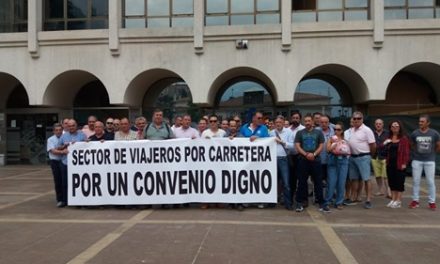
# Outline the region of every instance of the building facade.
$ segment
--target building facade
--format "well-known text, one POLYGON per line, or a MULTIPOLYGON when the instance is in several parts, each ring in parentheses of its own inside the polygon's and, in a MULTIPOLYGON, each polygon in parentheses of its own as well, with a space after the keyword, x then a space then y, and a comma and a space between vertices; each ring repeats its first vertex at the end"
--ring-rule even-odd
POLYGON ((237 113, 245 118, 250 112, 260 109, 269 115, 286 114, 295 109, 324 112, 333 116, 347 117, 353 109, 359 109, 370 115, 406 115, 438 112, 440 90, 440 0, 113 0, 109 1, 99 0, 6 0, 0 2, 0 162, 28 159, 30 163, 43 162, 45 157, 44 142, 51 124, 65 117, 74 117, 83 122, 88 114, 94 113, 99 117, 148 115, 154 107, 164 108, 169 117, 181 112, 190 112, 197 116, 214 111, 226 116, 237 113))

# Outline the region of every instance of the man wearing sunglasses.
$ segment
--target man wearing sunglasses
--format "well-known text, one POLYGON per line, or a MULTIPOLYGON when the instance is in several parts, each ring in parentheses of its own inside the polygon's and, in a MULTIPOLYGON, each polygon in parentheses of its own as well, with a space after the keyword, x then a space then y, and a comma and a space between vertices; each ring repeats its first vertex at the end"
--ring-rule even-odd
POLYGON ((218 117, 214 114, 209 117, 209 122, 208 129, 204 130, 202 133, 201 137, 204 138, 223 137, 227 136, 226 135, 226 131, 223 131, 225 130, 219 128, 218 117))
POLYGON ((255 140, 255 139, 260 138, 269 137, 269 132, 267 126, 264 125, 263 114, 260 112, 255 112, 250 123, 246 124, 241 127, 240 132, 243 136, 244 137, 249 137, 251 142, 255 140))
POLYGON ((372 194, 372 188, 370 179, 371 173, 371 153, 375 153, 376 149, 376 140, 373 131, 363 123, 363 114, 357 111, 352 114, 353 126, 350 130, 351 133, 349 141, 348 140, 351 150, 351 155, 349 163, 349 177, 352 183, 351 188, 351 201, 347 202, 348 205, 355 205, 359 199, 361 191, 360 187, 363 181, 365 184, 365 189, 367 197, 363 208, 368 209, 372 208, 371 200, 372 194))

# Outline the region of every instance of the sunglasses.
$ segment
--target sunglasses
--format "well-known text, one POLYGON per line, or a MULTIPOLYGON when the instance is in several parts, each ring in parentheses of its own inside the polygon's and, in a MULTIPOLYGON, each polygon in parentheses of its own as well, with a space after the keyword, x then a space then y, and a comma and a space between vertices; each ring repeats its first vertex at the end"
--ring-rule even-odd
POLYGON ((218 121, 216 120, 209 120, 210 123, 216 123, 218 121))
POLYGON ((336 128, 335 127, 334 131, 342 131, 342 129, 336 128))
POLYGON ((113 122, 106 122, 106 124, 113 124, 113 122))
POLYGON ((390 127, 395 128, 399 128, 401 126, 397 125, 393 125, 390 127))
POLYGON ((242 121, 239 119, 234 119, 234 121, 238 122, 242 121))
POLYGON ((353 120, 362 120, 362 117, 353 117, 353 120))

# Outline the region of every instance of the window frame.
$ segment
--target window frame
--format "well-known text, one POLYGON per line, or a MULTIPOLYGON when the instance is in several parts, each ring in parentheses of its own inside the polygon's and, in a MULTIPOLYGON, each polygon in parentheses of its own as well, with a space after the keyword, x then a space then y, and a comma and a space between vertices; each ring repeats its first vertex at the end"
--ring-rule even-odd
POLYGON ((337 22, 346 21, 355 21, 353 20, 349 20, 345 19, 347 18, 346 12, 351 11, 366 11, 367 15, 367 19, 365 20, 360 20, 362 21, 366 21, 371 20, 371 1, 373 0, 367 0, 367 6, 365 7, 347 7, 346 0, 342 0, 342 7, 340 8, 329 8, 319 9, 318 6, 318 1, 320 0, 314 0, 315 2, 314 7, 315 5, 315 9, 299 9, 293 10, 294 6, 292 1, 292 8, 291 12, 292 16, 292 23, 303 23, 298 21, 294 21, 294 17, 295 13, 314 13, 315 17, 314 22, 327 22, 327 20, 320 20, 319 15, 319 13, 324 12, 336 12, 338 11, 342 13, 341 20, 331 20, 328 22, 333 21, 337 22))
POLYGON ((93 12, 92 9, 94 0, 87 0, 87 12, 86 17, 78 18, 68 18, 68 0, 63 0, 63 16, 59 18, 51 18, 47 17, 48 7, 49 9, 48 2, 50 0, 44 0, 43 3, 43 30, 46 31, 72 30, 81 30, 104 29, 108 29, 109 25, 108 3, 107 6, 107 16, 92 16, 93 12), (85 27, 76 29, 77 28, 69 28, 69 22, 85 22, 85 27), (52 24, 56 25, 58 23, 62 24, 64 29, 48 29, 47 24, 52 24), (93 22, 102 21, 105 23, 105 27, 100 27, 96 28, 92 28, 93 22))
POLYGON ((12 33, 27 32, 28 30, 28 1, 26 0, 22 0, 18 2, 18 4, 23 4, 24 6, 23 7, 25 10, 23 14, 23 17, 18 16, 17 11, 18 10, 16 5, 17 1, 15 0, 7 0, 5 1, 9 1, 10 7, 9 6, 9 11, 12 15, 9 20, 5 21, 5 23, 4 24, 0 24, 1 25, 5 27, 4 31, 0 29, 0 33, 12 33), (22 28, 20 27, 25 26, 22 28))
MULTIPOLYGON (((258 0, 253 0, 253 12, 242 12, 232 13, 231 6, 231 0, 226 0, 227 4, 227 12, 215 12, 209 13, 207 9, 209 0, 205 0, 204 11, 204 26, 220 26, 241 25, 239 24, 232 24, 232 17, 235 16, 245 15, 249 16, 249 15, 253 16, 253 21, 252 25, 261 25, 264 23, 257 23, 257 15, 273 14, 277 14, 279 16, 278 20, 278 24, 282 23, 281 22, 281 9, 282 1, 278 0, 278 10, 258 10, 258 0), (207 25, 207 17, 223 17, 227 16, 227 24, 217 25, 207 25)), ((247 24, 240 24, 243 25, 249 25, 247 24)))
MULTIPOLYGON (((126 1, 124 0, 122 3, 122 28, 127 28, 126 25, 126 20, 129 19, 143 19, 144 21, 144 27, 142 28, 159 28, 157 27, 149 27, 149 19, 153 19, 158 18, 156 19, 164 18, 168 19, 167 27, 161 27, 163 28, 180 27, 177 25, 173 25, 173 19, 178 18, 190 18, 194 19, 194 0, 192 0, 192 13, 180 14, 175 14, 173 11, 173 5, 175 0, 168 0, 169 2, 168 14, 166 15, 149 15, 148 10, 148 1, 150 0, 142 0, 140 1, 144 1, 144 6, 143 15, 125 15, 125 6, 126 1)), ((130 28, 129 26, 128 29, 130 28)))
POLYGON ((387 20, 397 20, 392 18, 386 18, 385 14, 387 10, 404 10, 405 14, 405 18, 403 18, 407 20, 412 19, 420 19, 418 18, 410 18, 410 10, 432 10, 432 16, 428 18, 420 18, 423 19, 435 19, 440 18, 440 10, 438 13, 436 9, 440 9, 440 0, 432 0, 433 4, 430 6, 423 5, 417 6, 410 6, 409 4, 409 0, 405 0, 405 4, 397 6, 387 6, 384 2, 384 19, 387 20))

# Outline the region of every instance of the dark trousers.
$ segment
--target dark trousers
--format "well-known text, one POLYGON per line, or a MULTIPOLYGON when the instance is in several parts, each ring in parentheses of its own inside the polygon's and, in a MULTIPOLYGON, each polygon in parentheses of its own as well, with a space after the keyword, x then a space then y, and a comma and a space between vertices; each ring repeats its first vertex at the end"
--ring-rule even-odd
POLYGON ((297 176, 297 166, 298 162, 299 154, 294 154, 296 155, 288 155, 289 161, 290 180, 290 188, 292 196, 292 200, 295 196, 295 194, 297 190, 298 177, 297 176))
POLYGON ((327 171, 328 173, 328 166, 327 164, 323 164, 321 165, 322 169, 322 180, 326 182, 327 182, 328 175, 327 171))
POLYGON ((66 204, 67 206, 68 202, 68 194, 67 196, 68 190, 68 169, 66 164, 65 166, 62 162, 61 168, 62 168, 61 186, 62 184, 61 190, 62 188, 62 202, 66 204))
POLYGON ((50 160, 50 164, 54 181, 54 185, 57 203, 62 201, 62 195, 63 191, 62 190, 62 162, 59 160, 50 160))
POLYGON ((323 200, 322 177, 322 169, 320 160, 309 161, 304 157, 298 157, 298 164, 297 168, 298 174, 298 189, 296 195, 296 199, 297 203, 303 203, 308 201, 308 182, 307 182, 309 175, 312 177, 314 184, 314 188, 315 200, 321 205, 323 204, 323 200))

